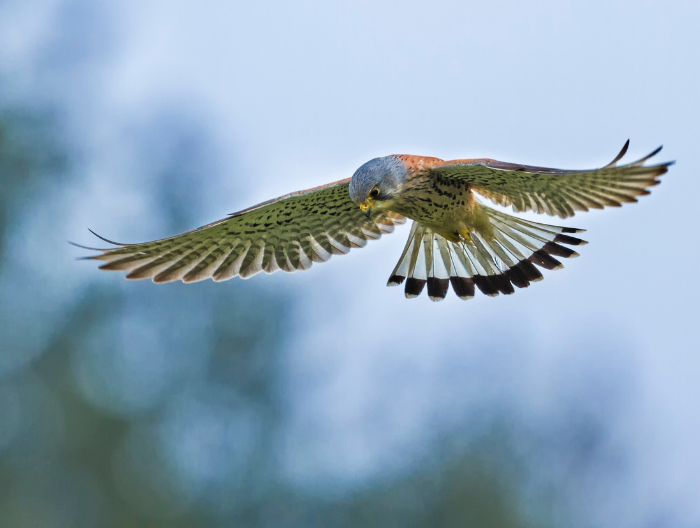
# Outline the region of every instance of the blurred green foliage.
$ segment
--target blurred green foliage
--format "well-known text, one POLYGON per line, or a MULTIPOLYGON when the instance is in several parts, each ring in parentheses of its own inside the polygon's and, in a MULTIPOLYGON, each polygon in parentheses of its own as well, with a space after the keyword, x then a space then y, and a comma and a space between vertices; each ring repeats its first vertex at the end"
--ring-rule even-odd
MULTIPOLYGON (((328 496, 296 487, 285 477, 279 459, 285 424, 282 357, 293 330, 287 317, 296 302, 288 293, 268 291, 253 283, 238 283, 235 294, 213 284, 163 288, 131 283, 121 288, 107 281, 64 296, 59 323, 34 359, 4 372, 0 380, 0 523, 3 527, 308 526, 370 527, 529 526, 533 515, 523 516, 520 478, 508 468, 517 467, 513 452, 498 438, 449 450, 435 445, 431 459, 420 471, 411 470, 328 496), (143 401, 128 398, 134 375, 148 386, 165 387, 154 396, 146 390, 143 401), (209 412, 211 419, 202 430, 208 440, 202 443, 189 419, 200 419, 209 412), (153 333, 144 341, 132 337, 141 323, 153 333), (136 370, 120 369, 123 355, 136 363, 136 370), (188 460, 188 441, 195 443, 194 462, 188 460), (200 355, 201 362, 187 363, 192 355, 200 355), (185 369, 170 368, 180 360, 185 369), (196 326, 191 337, 187 321, 196 326), (148 366, 153 357, 164 360, 148 366), (217 429, 222 420, 230 425, 217 429), (189 403, 177 406, 184 397, 189 403)), ((67 183, 79 176, 50 113, 4 111, 0 119, 0 214, 4 241, 24 212, 40 206, 48 195, 34 192, 46 181, 67 183)), ((17 263, 0 253, 0 280, 17 263)), ((178 193, 164 193, 169 197, 163 208, 185 210, 187 203, 173 203, 178 193)), ((0 324, 15 309, 14 303, 5 302, 0 309, 0 324)), ((31 273, 15 269, 11 275, 32 282, 31 273)), ((1 328, 2 355, 8 353, 5 328, 1 328)), ((35 319, 29 327, 37 331, 49 321, 35 319)), ((181 177, 175 169, 162 184, 181 177)), ((11 346, 23 348, 16 338, 11 346)))
POLYGON ((17 209, 26 203, 44 180, 51 179, 51 183, 59 183, 55 180, 66 175, 68 162, 65 149, 58 144, 58 140, 49 129, 48 118, 42 111, 24 109, 15 111, 0 109, 0 260, 4 252, 5 240, 10 228, 11 215, 17 215, 17 209))

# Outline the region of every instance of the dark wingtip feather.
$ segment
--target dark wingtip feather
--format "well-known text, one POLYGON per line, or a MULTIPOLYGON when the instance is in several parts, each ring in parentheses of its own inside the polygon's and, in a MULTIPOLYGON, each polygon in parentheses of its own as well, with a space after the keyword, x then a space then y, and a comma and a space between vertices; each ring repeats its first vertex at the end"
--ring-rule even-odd
POLYGON ((628 139, 625 143, 623 147, 616 157, 608 164, 603 167, 603 169, 608 168, 614 167, 617 162, 625 155, 627 151, 629 146, 630 140, 628 139))
POLYGON ((563 266, 560 262, 551 256, 541 249, 532 254, 528 259, 531 262, 537 265, 546 269, 553 270, 562 268, 563 266))
POLYGON ((513 285, 519 288, 524 288, 528 287, 530 283, 527 277, 520 267, 516 265, 505 271, 505 273, 508 278, 513 285))
POLYGON ((572 228, 568 227, 564 227, 563 229, 562 227, 562 233, 581 233, 587 231, 584 229, 572 228))
POLYGON ((433 301, 439 301, 444 300, 445 297, 449 288, 449 279, 443 279, 435 277, 429 277, 427 280, 428 297, 433 301))
POLYGON ((567 235, 559 234, 555 236, 553 241, 556 242, 575 246, 588 244, 588 242, 584 240, 574 237, 569 236, 567 235))
POLYGON ((565 258, 574 258, 580 255, 575 251, 566 247, 560 245, 554 242, 548 242, 540 249, 548 254, 558 256, 565 258))
POLYGON ((527 278, 531 282, 537 282, 543 280, 543 276, 540 271, 536 268, 534 264, 527 260, 522 260, 514 267, 522 271, 527 278))
POLYGON ((387 286, 397 286, 403 283, 406 277, 398 275, 392 275, 389 279, 387 283, 387 286))
POLYGON ((499 289, 489 276, 478 275, 474 275, 472 279, 481 292, 486 295, 491 296, 497 296, 499 292, 499 289))
POLYGON ((491 280, 495 285, 498 288, 499 292, 505 295, 509 295, 514 293, 514 288, 506 274, 500 274, 491 276, 491 280))
POLYGON ((419 296, 423 290, 426 284, 427 280, 418 279, 411 277, 406 280, 405 289, 405 294, 406 298, 413 298, 419 296))
POLYGON ((453 276, 449 279, 455 293, 459 298, 463 300, 467 300, 473 298, 475 294, 474 282, 470 279, 456 276, 453 276))
POLYGON ((107 239, 101 236, 92 230, 88 228, 88 232, 89 231, 95 236, 104 241, 113 245, 120 246, 125 246, 130 244, 128 244, 118 243, 107 239))
MULTIPOLYGON (((100 252, 108 251, 113 248, 98 248, 90 247, 75 243, 71 241, 67 241, 70 245, 83 249, 94 251, 102 251, 100 252)), ((87 257, 85 258, 89 258, 91 257, 87 257)))
POLYGON ((642 165, 644 162, 653 157, 661 151, 663 147, 663 145, 661 145, 649 154, 630 164, 631 165, 642 165))

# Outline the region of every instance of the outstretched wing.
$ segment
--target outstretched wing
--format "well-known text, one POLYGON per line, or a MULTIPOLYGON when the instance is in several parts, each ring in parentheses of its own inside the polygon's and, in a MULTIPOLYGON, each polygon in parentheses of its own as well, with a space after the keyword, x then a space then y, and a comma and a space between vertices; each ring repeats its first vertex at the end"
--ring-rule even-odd
POLYGON ((563 218, 573 216, 575 211, 587 211, 591 208, 601 209, 607 206, 620 206, 624 203, 637 201, 636 196, 650 194, 646 188, 661 183, 656 178, 665 173, 673 162, 645 166, 644 162, 659 152, 661 147, 638 161, 620 166, 616 165, 626 152, 629 144, 628 140, 618 156, 609 164, 599 169, 587 170, 563 170, 514 164, 488 159, 460 160, 446 161, 430 168, 431 176, 461 181, 468 185, 476 192, 502 206, 512 205, 515 212, 533 211, 563 218))
POLYGON ((349 198, 348 188, 350 179, 283 196, 231 215, 227 218, 173 237, 139 244, 119 244, 117 248, 99 250, 102 254, 86 258, 105 262, 99 269, 112 270, 126 270, 128 279, 152 278, 154 282, 168 282, 178 280, 188 283, 210 278, 216 281, 226 280, 235 276, 247 278, 262 271, 271 273, 279 269, 289 272, 311 268, 312 262, 325 262, 334 254, 345 254, 353 247, 363 247, 369 239, 378 239, 384 233, 392 232, 395 224, 405 223, 405 218, 393 213, 381 214, 368 218, 349 198))

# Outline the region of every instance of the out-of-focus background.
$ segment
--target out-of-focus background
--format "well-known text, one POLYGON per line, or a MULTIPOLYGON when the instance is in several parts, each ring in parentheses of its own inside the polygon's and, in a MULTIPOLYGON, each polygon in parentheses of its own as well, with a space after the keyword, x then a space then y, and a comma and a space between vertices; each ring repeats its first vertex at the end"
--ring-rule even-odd
POLYGON ((385 2, 243 2, 8 0, 0 2, 0 527, 449 527, 454 526, 693 527, 700 526, 700 349, 697 336, 700 113, 700 5, 697 1, 385 2), (588 230, 582 256, 511 297, 406 301, 401 290, 383 286, 404 244, 408 228, 305 272, 190 285, 131 282, 74 258, 88 254, 66 241, 101 246, 86 227, 114 240, 133 242, 169 236, 275 196, 349 176, 370 157, 409 152, 448 158, 482 157, 564 168, 593 168, 608 163, 629 136, 631 160, 665 143, 658 160, 678 160, 657 188, 638 204, 580 215, 563 223, 588 230))

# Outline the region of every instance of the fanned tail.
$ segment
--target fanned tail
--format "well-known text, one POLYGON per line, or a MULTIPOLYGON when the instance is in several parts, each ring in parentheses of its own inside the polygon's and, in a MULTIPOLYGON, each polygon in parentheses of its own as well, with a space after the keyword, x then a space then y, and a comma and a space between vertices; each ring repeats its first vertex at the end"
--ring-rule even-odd
POLYGON ((465 301, 475 295, 475 287, 485 294, 491 296, 514 293, 514 286, 522 289, 543 278, 537 267, 552 270, 564 267, 555 257, 571 258, 579 255, 564 245, 583 245, 588 242, 569 235, 585 230, 541 224, 522 219, 482 206, 493 226, 493 237, 486 237, 476 232, 471 232, 471 240, 458 243, 451 242, 420 223, 414 222, 402 255, 388 282, 388 286, 400 285, 405 281, 405 294, 407 298, 418 297, 427 284, 428 294, 432 301, 444 300, 451 284, 456 295, 465 301))

